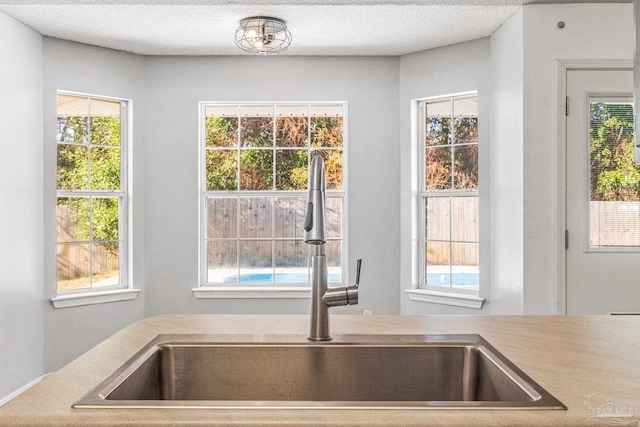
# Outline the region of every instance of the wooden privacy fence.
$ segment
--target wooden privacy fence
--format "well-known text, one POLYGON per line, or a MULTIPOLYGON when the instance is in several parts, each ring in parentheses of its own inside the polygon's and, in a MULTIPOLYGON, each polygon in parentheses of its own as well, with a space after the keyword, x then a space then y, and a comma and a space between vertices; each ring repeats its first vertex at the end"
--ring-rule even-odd
POLYGON ((427 197, 426 210, 426 229, 427 247, 425 252, 427 265, 449 265, 450 259, 452 265, 477 266, 479 257, 478 197, 447 197, 427 197))
MULTIPOLYGON (((70 280, 87 277, 91 274, 95 275, 104 273, 108 273, 118 271, 119 267, 118 255, 111 252, 104 247, 98 244, 90 245, 87 241, 82 243, 58 243, 57 248, 57 281, 70 280), (93 257, 90 256, 91 252, 91 248, 93 248, 93 257)), ((77 238, 76 224, 70 212, 69 206, 65 205, 57 205, 57 238, 58 242, 74 242, 77 238)))
POLYGON ((601 247, 633 247, 640 246, 640 202, 595 201, 590 201, 590 234, 589 238, 590 242, 590 246, 601 247))
MULTIPOLYGON (((303 267, 307 265, 308 246, 303 243, 304 233, 303 227, 306 210, 307 198, 281 197, 232 197, 212 197, 207 200, 207 238, 209 239, 207 253, 209 267, 235 266, 238 261, 244 267, 271 267, 272 263, 278 267, 303 267), (237 238, 241 239, 239 245, 235 244, 237 238)), ((325 228, 327 239, 341 239, 341 199, 327 197, 325 228)), ((328 241, 326 248, 328 262, 333 263, 340 260, 340 243, 328 241)))

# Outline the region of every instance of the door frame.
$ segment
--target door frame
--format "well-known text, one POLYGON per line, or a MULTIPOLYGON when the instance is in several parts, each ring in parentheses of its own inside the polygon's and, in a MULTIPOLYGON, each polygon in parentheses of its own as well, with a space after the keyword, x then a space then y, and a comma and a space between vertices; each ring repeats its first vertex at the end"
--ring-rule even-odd
MULTIPOLYGON (((608 70, 618 70, 633 69, 633 59, 556 59, 557 112, 556 139, 558 166, 557 200, 558 204, 557 237, 557 252, 559 261, 557 265, 557 283, 556 306, 557 314, 567 315, 567 259, 565 245, 565 231, 567 227, 566 189, 567 181, 566 176, 567 124, 566 106, 567 92, 567 75, 569 71, 608 70)), ((569 108, 573 107, 570 100, 569 108)))

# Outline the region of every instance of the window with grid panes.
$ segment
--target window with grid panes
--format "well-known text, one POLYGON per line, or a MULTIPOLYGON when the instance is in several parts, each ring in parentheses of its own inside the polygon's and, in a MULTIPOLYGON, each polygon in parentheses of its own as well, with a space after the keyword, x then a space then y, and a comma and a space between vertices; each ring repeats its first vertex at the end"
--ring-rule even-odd
POLYGON ((127 279, 124 273, 127 256, 126 213, 127 194, 126 167, 127 159, 126 144, 127 138, 125 122, 126 101, 59 92, 57 98, 57 204, 56 208, 57 224, 57 292, 102 290, 127 287, 127 279))
POLYGON ((421 215, 424 226, 421 242, 421 288, 477 294, 479 289, 478 157, 478 120, 477 95, 457 97, 446 97, 424 101, 420 105, 421 122, 420 133, 422 151, 421 168, 421 215))
POLYGON ((309 281, 308 246, 304 242, 303 224, 306 206, 308 173, 311 157, 317 153, 325 157, 327 190, 326 249, 330 282, 341 282, 343 275, 343 214, 345 202, 344 178, 345 174, 345 105, 341 103, 221 104, 203 103, 201 113, 201 260, 201 285, 221 285, 282 286, 307 285, 309 281))

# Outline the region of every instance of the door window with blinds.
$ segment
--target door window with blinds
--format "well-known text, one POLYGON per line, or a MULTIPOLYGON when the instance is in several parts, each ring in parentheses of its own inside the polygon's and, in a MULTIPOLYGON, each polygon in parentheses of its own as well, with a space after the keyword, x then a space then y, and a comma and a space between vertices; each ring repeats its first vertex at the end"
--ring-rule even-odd
POLYGON ((326 252, 330 282, 343 282, 344 235, 343 214, 345 208, 346 142, 345 105, 341 103, 220 104, 201 103, 201 192, 200 257, 201 285, 256 286, 260 287, 305 285, 309 284, 308 247, 304 242, 303 223, 306 209, 309 165, 314 153, 324 156, 326 171, 326 252))
POLYGON ((424 227, 421 242, 421 257, 424 261, 420 267, 421 287, 426 289, 478 294, 479 288, 479 233, 478 210, 478 119, 477 96, 473 95, 446 97, 420 102, 420 125, 419 129, 422 155, 420 160, 421 180, 421 216, 424 227))
POLYGON ((588 213, 589 221, 588 250, 636 250, 640 248, 640 167, 634 163, 634 117, 632 97, 593 97, 589 99, 590 112, 589 131, 589 188, 588 213))
POLYGON ((125 114, 126 101, 65 93, 59 93, 57 97, 57 137, 57 289, 58 293, 70 291, 86 291, 127 287, 126 277, 120 272, 127 271, 125 267, 127 246, 126 219, 127 187, 126 183, 127 141, 125 114))

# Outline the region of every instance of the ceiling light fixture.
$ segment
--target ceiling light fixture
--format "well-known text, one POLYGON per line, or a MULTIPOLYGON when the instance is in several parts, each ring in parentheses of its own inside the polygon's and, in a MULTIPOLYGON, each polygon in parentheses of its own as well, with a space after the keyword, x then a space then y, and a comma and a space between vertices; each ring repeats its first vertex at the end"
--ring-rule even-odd
POLYGON ((291 34, 288 30, 285 21, 277 18, 260 16, 246 18, 241 20, 235 34, 235 42, 238 47, 248 52, 265 55, 279 53, 285 51, 290 44, 292 39, 291 34))

